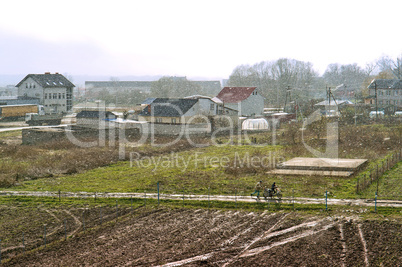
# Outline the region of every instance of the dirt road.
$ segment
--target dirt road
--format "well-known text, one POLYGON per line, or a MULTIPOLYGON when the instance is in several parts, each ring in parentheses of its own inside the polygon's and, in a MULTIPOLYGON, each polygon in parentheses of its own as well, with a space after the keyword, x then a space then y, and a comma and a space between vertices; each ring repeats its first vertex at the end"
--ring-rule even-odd
MULTIPOLYGON (((60 197, 99 198, 131 198, 129 197, 138 198, 148 198, 157 199, 159 194, 154 193, 104 193, 82 192, 61 192, 60 197)), ((222 201, 255 202, 258 200, 249 196, 242 196, 206 195, 192 195, 184 194, 184 200, 194 200, 205 201, 209 200, 214 201, 222 201)), ((375 199, 341 199, 327 198, 327 205, 339 205, 362 206, 375 206, 375 199)), ((0 191, 0 196, 26 196, 49 197, 59 197, 59 192, 37 191, 0 191)), ((325 197, 321 198, 306 198, 296 197, 294 198, 284 197, 280 200, 275 198, 269 201, 273 203, 279 202, 283 203, 310 204, 325 204, 325 197)), ((382 207, 397 207, 402 208, 402 201, 398 200, 377 200, 377 206, 382 207)), ((182 200, 183 198, 183 194, 160 194, 159 199, 182 200)), ((262 197, 260 201, 266 201, 262 197)))

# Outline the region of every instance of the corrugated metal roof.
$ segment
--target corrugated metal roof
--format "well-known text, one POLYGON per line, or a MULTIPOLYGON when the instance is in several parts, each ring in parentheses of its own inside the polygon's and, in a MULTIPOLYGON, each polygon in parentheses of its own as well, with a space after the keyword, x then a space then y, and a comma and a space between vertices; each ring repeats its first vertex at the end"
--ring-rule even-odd
POLYGON ((216 97, 223 101, 225 103, 237 103, 242 101, 248 98, 253 92, 256 88, 257 87, 224 87, 219 93, 216 97))

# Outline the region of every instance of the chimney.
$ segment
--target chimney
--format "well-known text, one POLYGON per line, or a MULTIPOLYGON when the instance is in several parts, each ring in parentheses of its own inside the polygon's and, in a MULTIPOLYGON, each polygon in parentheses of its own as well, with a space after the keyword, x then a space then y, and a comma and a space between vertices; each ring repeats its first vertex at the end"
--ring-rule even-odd
POLYGON ((50 72, 45 72, 45 74, 50 74, 50 72))

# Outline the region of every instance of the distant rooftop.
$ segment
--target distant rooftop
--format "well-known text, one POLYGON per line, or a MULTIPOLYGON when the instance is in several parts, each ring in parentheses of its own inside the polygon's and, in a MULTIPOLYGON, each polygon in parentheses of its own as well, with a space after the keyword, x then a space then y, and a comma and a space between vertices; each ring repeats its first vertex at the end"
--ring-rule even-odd
POLYGON ((21 86, 26 79, 31 78, 44 88, 52 88, 65 87, 69 88, 74 87, 76 86, 72 83, 66 78, 61 74, 57 73, 53 74, 47 72, 44 74, 29 74, 16 85, 16 87, 17 87, 21 86))
POLYGON ((376 89, 374 88, 381 89, 402 89, 402 80, 396 79, 374 79, 370 84, 368 87, 368 89, 376 89))

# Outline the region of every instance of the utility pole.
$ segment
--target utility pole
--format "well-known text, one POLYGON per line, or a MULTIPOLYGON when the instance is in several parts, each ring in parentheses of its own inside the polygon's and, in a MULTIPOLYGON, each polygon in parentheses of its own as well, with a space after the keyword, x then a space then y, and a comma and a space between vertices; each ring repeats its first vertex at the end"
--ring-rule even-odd
POLYGON ((355 126, 357 125, 357 118, 356 109, 357 99, 356 94, 356 90, 355 88, 354 94, 355 98, 354 109, 354 114, 355 112, 354 116, 355 126))
POLYGON ((376 122, 378 122, 378 107, 377 92, 377 87, 376 80, 374 80, 375 90, 375 97, 376 113, 376 122))
POLYGON ((285 104, 283 110, 283 112, 286 112, 286 108, 288 96, 289 94, 289 104, 291 101, 291 93, 290 95, 291 90, 290 88, 292 87, 288 86, 287 88, 285 100, 285 104))

